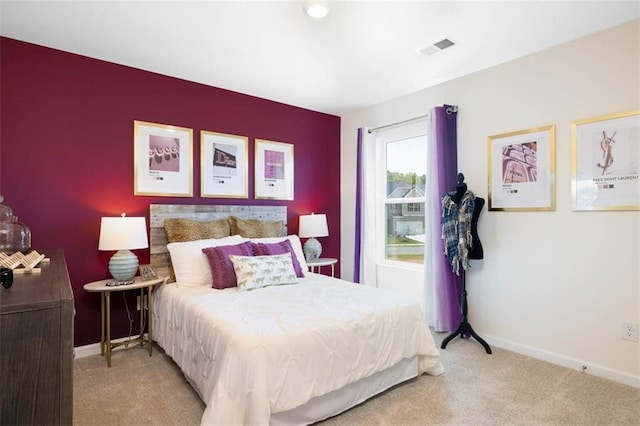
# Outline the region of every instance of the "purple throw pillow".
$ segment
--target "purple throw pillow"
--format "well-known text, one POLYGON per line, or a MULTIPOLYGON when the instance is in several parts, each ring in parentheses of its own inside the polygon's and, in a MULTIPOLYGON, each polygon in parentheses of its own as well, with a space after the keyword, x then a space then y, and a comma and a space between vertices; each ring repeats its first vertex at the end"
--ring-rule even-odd
POLYGON ((297 277, 301 278, 305 276, 291 244, 289 240, 286 239, 280 242, 267 244, 261 243, 251 243, 253 247, 253 253, 255 256, 270 255, 277 255, 289 253, 291 254, 293 267, 297 277))
POLYGON ((202 251, 206 256, 210 265, 212 276, 212 288, 221 289, 233 287, 237 286, 237 282, 234 267, 228 255, 249 256, 253 256, 253 251, 251 243, 247 241, 236 245, 221 246, 204 248, 202 251))

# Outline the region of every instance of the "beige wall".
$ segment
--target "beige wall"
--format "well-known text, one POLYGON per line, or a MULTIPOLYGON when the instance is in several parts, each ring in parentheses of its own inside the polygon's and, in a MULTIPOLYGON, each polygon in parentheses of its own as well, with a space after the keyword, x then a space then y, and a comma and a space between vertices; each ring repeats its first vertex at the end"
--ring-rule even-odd
MULTIPOLYGON (((556 212, 482 212, 478 226, 485 253, 485 260, 475 261, 467 277, 470 308, 469 318, 475 329, 494 346, 506 348, 578 369, 585 364, 588 372, 640 387, 640 344, 620 339, 622 322, 640 323, 640 212, 573 212, 571 202, 571 121, 640 108, 640 20, 635 20, 616 27, 382 104, 342 116, 341 174, 342 276, 349 279, 353 272, 353 253, 355 158, 356 130, 362 126, 378 126, 426 114, 434 106, 446 103, 458 105, 458 164, 471 190, 487 199, 487 136, 548 125, 556 125, 556 212)), ((446 350, 455 351, 453 343, 446 350)))

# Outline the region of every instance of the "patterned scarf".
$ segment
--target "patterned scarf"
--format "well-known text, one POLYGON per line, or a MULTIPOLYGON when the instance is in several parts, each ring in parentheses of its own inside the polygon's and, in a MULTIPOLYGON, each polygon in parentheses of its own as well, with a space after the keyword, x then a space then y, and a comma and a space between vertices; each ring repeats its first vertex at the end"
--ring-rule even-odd
POLYGON ((460 275, 459 268, 461 263, 464 270, 468 270, 469 260, 469 250, 472 246, 471 222, 475 204, 475 196, 472 192, 467 190, 460 201, 459 205, 453 201, 452 196, 456 193, 448 193, 442 197, 442 238, 444 242, 444 253, 447 259, 452 266, 453 271, 456 275, 460 275))

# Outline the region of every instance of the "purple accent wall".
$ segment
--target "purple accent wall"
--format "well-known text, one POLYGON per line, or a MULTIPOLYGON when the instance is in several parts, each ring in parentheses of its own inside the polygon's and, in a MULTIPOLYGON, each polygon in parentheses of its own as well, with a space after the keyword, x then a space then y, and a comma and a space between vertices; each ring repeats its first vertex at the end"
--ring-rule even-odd
MULTIPOLYGON (((108 278, 108 260, 112 253, 97 251, 100 218, 125 212, 130 216, 147 216, 150 203, 287 205, 289 233, 298 233, 298 215, 315 212, 327 214, 330 237, 322 238, 323 256, 339 258, 340 224, 339 182, 340 124, 339 117, 94 59, 7 38, 0 36, 0 193, 19 219, 32 230, 32 247, 46 255, 47 248, 62 248, 65 252, 76 304, 75 347, 99 342, 100 306, 98 294, 84 292, 83 285, 88 282, 108 278), (255 138, 294 143, 295 201, 253 200, 253 166, 249 169, 249 200, 200 198, 200 129, 240 135, 249 137, 249 162, 253 164, 255 138), (193 129, 193 155, 194 198, 133 196, 133 120, 174 125, 193 129)), ((112 332, 114 338, 127 336, 129 325, 122 296, 116 293, 112 300, 112 332)), ((138 328, 135 291, 125 292, 134 321, 134 334, 138 328)), ((149 263, 149 249, 135 251, 142 263, 149 263)))

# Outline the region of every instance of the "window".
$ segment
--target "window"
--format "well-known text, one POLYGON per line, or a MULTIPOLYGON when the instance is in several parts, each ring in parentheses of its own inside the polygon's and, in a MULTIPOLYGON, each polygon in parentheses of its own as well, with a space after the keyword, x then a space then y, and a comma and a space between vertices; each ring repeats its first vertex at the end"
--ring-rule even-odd
POLYGON ((409 136, 389 135, 382 139, 384 146, 384 158, 386 166, 384 172, 385 191, 380 204, 384 211, 384 230, 379 230, 385 234, 384 255, 386 260, 392 261, 405 262, 422 265, 424 258, 425 226, 425 205, 427 138, 426 133, 422 128, 422 134, 409 136))

